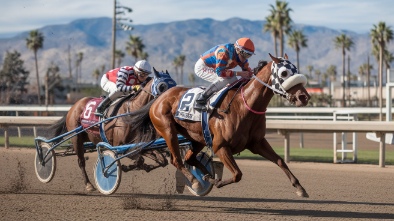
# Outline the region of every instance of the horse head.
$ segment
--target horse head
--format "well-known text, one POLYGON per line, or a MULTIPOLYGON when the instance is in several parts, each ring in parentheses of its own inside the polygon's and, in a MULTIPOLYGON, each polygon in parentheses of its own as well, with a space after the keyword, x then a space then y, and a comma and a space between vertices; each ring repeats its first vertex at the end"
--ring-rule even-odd
POLYGON ((286 98, 290 103, 294 104, 298 107, 307 105, 310 98, 310 96, 304 87, 307 83, 307 78, 302 74, 298 73, 297 67, 290 62, 288 58, 287 54, 285 54, 284 58, 280 57, 275 57, 269 54, 273 61, 271 65, 271 80, 274 93, 282 96, 286 98))
POLYGON ((171 88, 177 85, 176 83, 171 77, 167 70, 166 70, 165 74, 162 70, 162 72, 158 72, 153 66, 154 74, 154 79, 152 84, 151 87, 152 94, 156 97, 163 93, 170 88, 171 88))

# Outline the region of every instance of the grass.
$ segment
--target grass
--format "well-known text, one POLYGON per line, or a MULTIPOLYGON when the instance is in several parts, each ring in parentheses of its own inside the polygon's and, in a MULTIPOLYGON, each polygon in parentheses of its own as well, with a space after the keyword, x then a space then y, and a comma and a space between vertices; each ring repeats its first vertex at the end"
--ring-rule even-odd
MULTIPOLYGON (((31 148, 35 148, 34 137, 32 136, 23 136, 21 137, 9 137, 10 148, 11 147, 16 147, 31 148)), ((4 147, 5 141, 4 137, 0 137, 0 145, 4 147)), ((64 145, 67 145, 67 142, 65 142, 64 145)))
MULTIPOLYGON (((332 149, 305 148, 290 148, 290 161, 309 162, 314 162, 333 163, 333 153, 332 149)), ((357 163, 362 164, 379 164, 379 150, 358 150, 358 159, 357 163)), ((10 137, 9 141, 11 147, 19 147, 34 148, 34 136, 24 136, 20 138, 18 137, 10 137)), ((243 159, 262 160, 266 160, 258 155, 252 154, 250 151, 246 150, 235 156, 236 159, 243 159)), ((386 145, 385 165, 394 165, 394 150, 388 149, 386 145)), ((274 149, 283 159, 284 155, 284 147, 275 147, 274 149)), ((4 137, 0 137, 0 143, 4 148, 4 137)), ((350 153, 347 153, 349 160, 353 155, 350 153)), ((342 158, 340 154, 337 155, 338 159, 342 158)))

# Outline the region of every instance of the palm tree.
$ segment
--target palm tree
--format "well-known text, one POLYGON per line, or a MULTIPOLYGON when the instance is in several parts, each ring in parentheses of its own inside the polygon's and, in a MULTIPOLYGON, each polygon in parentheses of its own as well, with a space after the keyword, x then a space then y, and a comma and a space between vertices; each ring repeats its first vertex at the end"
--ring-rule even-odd
POLYGON ((321 87, 323 87, 327 86, 327 82, 329 77, 327 73, 321 74, 320 69, 319 71, 321 75, 321 84, 320 82, 321 87))
POLYGON ((321 83, 321 82, 320 78, 322 74, 320 70, 315 70, 314 74, 315 74, 317 82, 320 83, 321 83))
POLYGON ((38 69, 37 52, 38 50, 43 48, 44 37, 43 36, 38 30, 34 30, 30 32, 29 36, 26 40, 26 44, 27 48, 33 51, 34 55, 35 62, 36 76, 37 80, 38 100, 38 104, 41 105, 40 93, 40 89, 39 76, 38 69))
POLYGON ((78 84, 81 77, 82 64, 83 56, 83 52, 79 52, 78 54, 77 52, 76 67, 76 84, 78 84))
POLYGON ((180 54, 177 58, 178 67, 180 67, 180 84, 183 84, 183 70, 186 58, 186 56, 181 54, 181 56, 180 54))
POLYGON ((384 62, 386 67, 386 69, 390 69, 391 65, 390 64, 394 61, 394 57, 393 53, 392 53, 387 50, 385 50, 384 58, 385 58, 384 62))
POLYGON ((379 103, 380 111, 379 118, 381 122, 382 120, 382 85, 383 73, 384 51, 386 49, 386 45, 393 39, 393 32, 389 25, 388 27, 385 22, 379 22, 378 25, 373 25, 373 28, 370 33, 371 39, 373 45, 378 45, 379 49, 379 103))
POLYGON ((350 49, 354 44, 353 40, 345 34, 342 34, 338 36, 334 39, 334 42, 335 46, 338 50, 338 48, 342 50, 342 64, 343 70, 342 68, 343 73, 342 86, 342 106, 344 107, 346 106, 345 97, 345 66, 346 50, 349 51, 350 49))
POLYGON ((116 50, 115 53, 115 58, 117 61, 117 67, 121 67, 120 66, 122 62, 123 57, 124 59, 125 54, 124 52, 120 50, 116 50))
POLYGON ((145 47, 145 46, 143 43, 141 38, 139 37, 130 35, 129 37, 129 41, 126 44, 126 50, 128 54, 135 58, 135 62, 137 62, 137 59, 140 57, 141 53, 145 47))
POLYGON ((312 78, 312 72, 314 69, 315 68, 311 65, 309 65, 307 66, 308 74, 309 78, 312 78))
MULTIPOLYGON (((329 94, 331 98, 332 96, 332 90, 331 90, 333 82, 337 81, 336 80, 337 73, 336 66, 334 65, 330 65, 326 71, 326 75, 329 76, 330 80, 329 94)), ((332 104, 331 105, 332 107, 332 104)))
POLYGON ((101 73, 100 69, 96 68, 93 72, 92 75, 95 79, 96 81, 96 85, 99 85, 99 82, 98 81, 101 74, 101 73))
POLYGON ((359 72, 360 77, 365 83, 367 86, 367 106, 370 106, 370 72, 373 68, 373 66, 369 64, 369 56, 368 58, 368 62, 366 63, 364 63, 360 66, 359 67, 358 74, 359 72))
POLYGON ((175 57, 172 63, 175 69, 176 81, 178 85, 180 81, 179 80, 179 73, 178 69, 180 66, 180 64, 179 57, 175 57))
POLYGON ((307 40, 305 36, 302 31, 292 31, 289 36, 288 42, 289 46, 295 50, 296 51, 297 65, 298 70, 300 70, 299 57, 299 52, 301 48, 307 47, 307 40))
POLYGON ((266 22, 263 29, 263 33, 266 32, 271 32, 273 40, 274 40, 274 46, 275 56, 278 57, 277 41, 279 34, 277 22, 277 20, 275 20, 275 16, 271 15, 270 15, 266 17, 266 22))
POLYGON ((271 4, 270 7, 272 8, 270 9, 271 15, 275 21, 275 27, 277 28, 279 40, 280 40, 280 56, 283 57, 284 53, 284 34, 288 34, 291 30, 291 23, 292 21, 289 14, 292 9, 288 8, 288 4, 286 1, 276 0, 275 6, 271 4))
POLYGON ((146 60, 148 59, 149 55, 147 52, 141 51, 140 50, 139 57, 140 58, 146 60))
POLYGON ((59 74, 60 68, 52 62, 47 70, 45 78, 45 105, 48 106, 49 104, 49 99, 53 104, 53 96, 51 96, 51 100, 50 98, 50 95, 54 95, 52 94, 54 93, 50 93, 53 87, 57 85, 60 81, 60 78, 59 74))
POLYGON ((196 77, 195 76, 195 72, 194 74, 193 72, 189 74, 188 78, 190 83, 192 83, 192 87, 196 86, 195 85, 196 77))

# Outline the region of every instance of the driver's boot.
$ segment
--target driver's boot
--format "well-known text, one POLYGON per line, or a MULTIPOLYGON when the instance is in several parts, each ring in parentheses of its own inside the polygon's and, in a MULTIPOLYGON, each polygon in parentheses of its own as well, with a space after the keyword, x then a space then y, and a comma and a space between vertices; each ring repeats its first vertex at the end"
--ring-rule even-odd
POLYGON ((103 113, 108 106, 110 105, 111 101, 112 100, 108 97, 106 97, 98 106, 96 110, 95 115, 98 116, 102 117, 103 115, 103 113))
POLYGON ((197 98, 195 103, 194 108, 198 110, 201 110, 206 108, 207 101, 213 93, 217 91, 218 90, 215 84, 211 84, 208 88, 206 88, 204 92, 200 94, 198 98, 197 98))

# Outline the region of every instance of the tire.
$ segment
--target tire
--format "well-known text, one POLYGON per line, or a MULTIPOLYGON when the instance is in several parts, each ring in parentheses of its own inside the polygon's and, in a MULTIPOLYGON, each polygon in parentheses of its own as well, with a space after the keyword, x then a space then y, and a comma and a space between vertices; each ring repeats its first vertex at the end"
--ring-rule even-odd
MULTIPOLYGON (((201 190, 195 190, 191 187, 191 183, 187 180, 185 178, 186 182, 186 185, 188 189, 193 195, 198 196, 204 196, 206 195, 212 190, 213 184, 207 181, 204 181, 203 178, 204 174, 198 169, 185 163, 186 168, 188 168, 191 173, 197 178, 199 182, 202 187, 201 190)), ((196 157, 207 169, 211 174, 215 174, 214 168, 212 162, 212 161, 207 155, 202 152, 200 152, 196 157)))
POLYGON ((53 178, 55 174, 56 168, 56 158, 54 150, 51 150, 49 153, 48 152, 51 146, 48 143, 42 142, 39 145, 39 150, 36 151, 35 158, 35 164, 34 162, 36 176, 41 182, 46 183, 50 182, 53 178), (44 158, 43 157, 48 153, 46 158, 44 159, 44 163, 40 163, 40 158, 44 158))
POLYGON ((94 173, 95 183, 97 188, 102 194, 106 195, 110 195, 116 192, 120 184, 122 171, 121 170, 121 165, 119 161, 117 161, 108 169, 107 174, 107 175, 104 174, 102 168, 105 167, 104 168, 109 165, 116 160, 115 153, 109 150, 105 150, 102 154, 103 157, 101 162, 101 160, 99 156, 94 167, 94 173), (102 162, 104 166, 102 167, 102 162))

